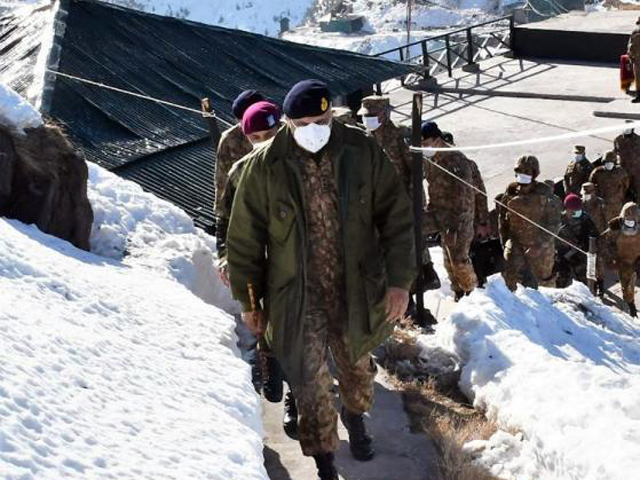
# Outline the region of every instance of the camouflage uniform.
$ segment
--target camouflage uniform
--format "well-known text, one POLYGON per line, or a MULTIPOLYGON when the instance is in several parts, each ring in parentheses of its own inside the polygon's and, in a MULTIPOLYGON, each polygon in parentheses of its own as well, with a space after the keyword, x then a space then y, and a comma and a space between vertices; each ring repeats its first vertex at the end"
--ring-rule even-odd
POLYGON ((578 155, 583 155, 582 160, 572 160, 567 167, 564 177, 564 185, 565 195, 572 193, 579 195, 582 184, 589 181, 589 177, 593 169, 593 165, 591 163, 584 155, 585 153, 585 147, 579 146, 575 146, 575 153, 578 155))
MULTIPOLYGON (((592 173, 590 177, 590 182, 594 184, 596 189, 597 195, 603 199, 605 204, 604 210, 605 218, 607 221, 618 216, 621 209, 624 204, 629 186, 629 177, 624 169, 616 164, 612 170, 608 170, 603 166, 597 167, 592 173)), ((615 152, 607 152, 604 159, 605 163, 608 161, 614 161, 616 156, 615 152)))
POLYGON ((345 275, 338 201, 338 193, 331 159, 328 154, 312 155, 299 149, 297 162, 301 167, 308 232, 307 312, 305 319, 304 341, 306 352, 303 362, 306 378, 314 378, 313 382, 293 386, 299 413, 299 439, 304 455, 311 456, 337 450, 339 440, 337 433, 337 415, 331 390, 333 384, 328 362, 328 350, 330 350, 336 366, 341 401, 347 410, 358 415, 369 411, 373 401, 373 384, 376 370, 370 355, 365 355, 353 365, 349 358, 345 289, 345 275))
POLYGON ((603 199, 597 196, 594 184, 590 182, 586 182, 583 186, 582 202, 584 211, 586 212, 594 223, 599 235, 607 229, 607 222, 605 218, 604 207, 604 203, 603 199))
MULTIPOLYGON (((555 245, 553 237, 509 210, 499 207, 499 227, 501 240, 504 246, 505 269, 503 275, 506 284, 510 290, 515 290, 518 284, 523 282, 523 268, 528 264, 536 281, 539 286, 556 286, 553 271, 555 256, 555 245)), ((553 233, 557 233, 560 227, 561 204, 558 198, 546 184, 534 180, 539 175, 539 165, 536 157, 522 157, 516 164, 516 172, 524 173, 533 177, 532 183, 527 185, 512 183, 508 186, 502 200, 503 204, 553 233)))
POLYGON ((227 183, 228 174, 233 164, 252 151, 253 147, 251 143, 242 131, 240 124, 238 124, 223 132, 223 133, 217 149, 216 157, 215 176, 215 213, 217 217, 220 213, 220 203, 223 196, 225 187, 227 183))
POLYGON ((630 305, 635 305, 635 288, 637 276, 637 270, 640 259, 640 232, 638 228, 640 220, 637 204, 630 202, 625 204, 618 216, 609 222, 609 227, 599 238, 598 252, 606 263, 613 265, 617 268, 625 302, 630 305), (636 222, 634 228, 625 227, 625 220, 632 220, 636 222))
MULTIPOLYGON (((469 254, 474 237, 476 224, 488 224, 489 218, 486 197, 476 192, 428 162, 426 170, 428 185, 429 202, 427 210, 431 225, 440 233, 444 254, 445 266, 452 284, 452 289, 458 294, 471 292, 477 286, 477 278, 469 254)), ((456 175, 465 181, 485 192, 485 187, 476 164, 460 152, 438 152, 432 157, 431 161, 456 175)))
POLYGON ((244 157, 233 165, 229 171, 228 179, 218 204, 218 213, 216 227, 216 245, 220 260, 226 263, 226 238, 235 194, 247 157, 244 157))
POLYGON ((614 140, 614 148, 619 157, 620 165, 627 173, 630 177, 631 183, 636 201, 638 201, 640 194, 640 136, 633 133, 619 136, 614 140))

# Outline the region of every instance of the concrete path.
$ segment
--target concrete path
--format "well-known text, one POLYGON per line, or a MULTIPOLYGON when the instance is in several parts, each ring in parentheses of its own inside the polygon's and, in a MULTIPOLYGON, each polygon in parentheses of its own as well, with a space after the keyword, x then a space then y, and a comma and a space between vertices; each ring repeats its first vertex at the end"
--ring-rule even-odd
POLYGON ((622 99, 618 99, 609 103, 605 104, 594 110, 594 116, 606 118, 627 119, 636 121, 640 120, 640 104, 635 104, 630 101, 632 97, 622 99))
MULTIPOLYGON (((339 424, 340 448, 336 455, 336 460, 341 480, 431 480, 435 478, 436 453, 433 444, 429 438, 420 434, 412 434, 409 430, 409 420, 404 410, 401 394, 393 390, 388 375, 381 368, 376 380, 375 403, 367 424, 374 437, 377 454, 371 462, 357 462, 350 455, 347 439, 348 435, 340 421, 339 424)), ((283 408, 283 404, 270 404, 263 401, 263 421, 266 434, 265 441, 265 464, 271 480, 316 480, 316 469, 313 459, 302 456, 298 442, 289 439, 284 433, 281 426, 283 408)))

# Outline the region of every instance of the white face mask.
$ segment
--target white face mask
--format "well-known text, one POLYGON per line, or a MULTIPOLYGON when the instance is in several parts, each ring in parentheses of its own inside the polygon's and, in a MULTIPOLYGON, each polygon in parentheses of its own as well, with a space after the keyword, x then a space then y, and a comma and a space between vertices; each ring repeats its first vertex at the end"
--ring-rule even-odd
POLYGON ((532 181, 532 176, 525 174, 520 173, 516 173, 516 179, 517 183, 522 184, 530 184, 532 181))
POLYGON ((295 127, 293 134, 294 138, 300 147, 312 153, 316 153, 322 149, 329 141, 331 134, 331 122, 327 125, 320 125, 314 123, 300 127, 295 127))
POLYGON ((271 140, 271 139, 268 140, 260 142, 252 143, 252 149, 255 150, 260 148, 263 146, 268 144, 271 140))
POLYGON ((633 228, 636 226, 636 222, 633 220, 626 220, 625 218, 624 222, 625 226, 629 228, 633 228))
POLYGON ((576 154, 575 156, 575 160, 579 162, 580 161, 581 161, 585 158, 584 155, 580 154, 576 154))
POLYGON ((366 129, 370 131, 373 131, 379 128, 381 124, 377 116, 363 116, 363 122, 366 129))
POLYGON ((609 171, 613 170, 614 167, 614 163, 612 162, 606 162, 604 165, 606 170, 610 170, 609 171))
POLYGON ((583 191, 581 195, 584 200, 587 201, 591 200, 593 195, 591 194, 585 193, 583 191))
POLYGON ((582 215, 582 210, 577 210, 573 212, 572 215, 573 218, 580 218, 582 215))
POLYGON ((624 130, 623 134, 626 135, 632 135, 634 131, 634 130, 635 129, 632 128, 624 130))

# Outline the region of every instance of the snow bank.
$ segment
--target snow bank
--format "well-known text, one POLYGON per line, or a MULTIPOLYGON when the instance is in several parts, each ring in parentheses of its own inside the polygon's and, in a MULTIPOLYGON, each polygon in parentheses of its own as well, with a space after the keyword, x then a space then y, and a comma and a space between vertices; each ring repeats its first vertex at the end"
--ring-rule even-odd
POLYGON ((10 88, 0 82, 0 125, 10 129, 18 133, 24 133, 24 129, 29 128, 35 128, 43 124, 40 114, 18 94, 10 88))
POLYGON ((249 368, 235 347, 234 320, 217 308, 207 305, 182 286, 147 269, 127 265, 75 249, 67 243, 40 233, 36 228, 0 218, 0 418, 0 477, 7 480, 112 479, 124 480, 157 479, 268 480, 263 467, 259 400, 252 388, 249 368))
POLYGON ((478 290, 461 301, 448 319, 438 326, 434 336, 420 338, 426 357, 432 349, 443 348, 456 354, 462 366, 461 387, 478 408, 486 410, 488 416, 496 420, 502 429, 489 442, 473 442, 466 447, 499 478, 523 480, 555 479, 570 480, 625 480, 634 476, 640 468, 640 344, 640 325, 624 314, 605 306, 593 297, 584 285, 576 284, 565 290, 545 289, 538 291, 521 288, 514 294, 508 291, 501 278, 494 275, 485 290, 478 290))
POLYGON ((125 180, 94 164, 89 164, 89 176, 88 195, 94 211, 94 223, 91 238, 92 252, 105 257, 123 260, 126 265, 147 267, 170 278, 177 280, 206 302, 217 306, 230 313, 239 313, 239 307, 221 281, 217 271, 214 239, 195 227, 190 217, 180 209, 171 204, 143 191, 139 185, 125 180))

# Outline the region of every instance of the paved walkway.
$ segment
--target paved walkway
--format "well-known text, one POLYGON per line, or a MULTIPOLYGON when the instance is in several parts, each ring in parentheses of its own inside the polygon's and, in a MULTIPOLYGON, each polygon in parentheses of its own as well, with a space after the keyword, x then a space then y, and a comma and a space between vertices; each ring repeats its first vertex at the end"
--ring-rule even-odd
MULTIPOLYGON (((433 480, 434 476, 436 455, 433 444, 429 438, 421 434, 414 434, 409 431, 409 420, 404 410, 401 394, 393 390, 388 375, 381 369, 376 380, 376 400, 370 417, 367 421, 370 431, 374 435, 377 454, 371 462, 357 462, 351 457, 347 441, 349 435, 339 421, 340 449, 335 457, 341 480, 433 480)), ((265 464, 271 480, 316 480, 316 469, 313 459, 302 456, 298 442, 289 439, 284 433, 281 427, 283 404, 271 404, 264 402, 263 422, 266 434, 265 442, 265 464)))

